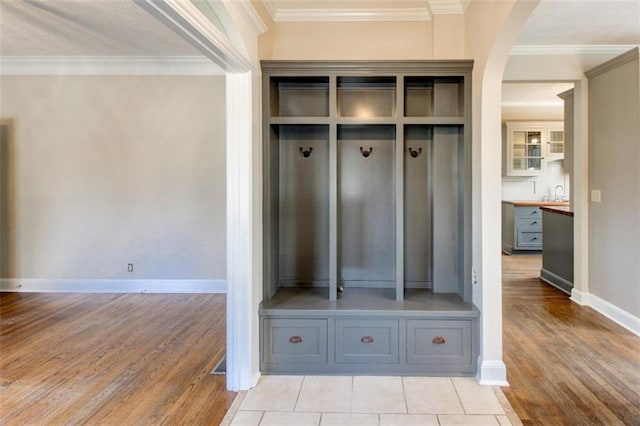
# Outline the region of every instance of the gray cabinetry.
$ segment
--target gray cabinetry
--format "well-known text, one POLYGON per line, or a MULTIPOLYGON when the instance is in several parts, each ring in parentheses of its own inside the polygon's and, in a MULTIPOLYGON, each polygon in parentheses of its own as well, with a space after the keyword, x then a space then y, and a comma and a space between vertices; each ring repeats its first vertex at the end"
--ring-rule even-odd
POLYGON ((335 323, 335 363, 390 363, 397 364, 399 360, 399 343, 398 320, 379 320, 337 319, 335 323))
MULTIPOLYGON (((264 164, 264 300, 261 306, 262 373, 378 372, 377 367, 399 374, 436 374, 443 371, 437 362, 407 362, 408 344, 419 355, 426 346, 407 340, 407 319, 420 320, 456 321, 461 314, 471 327, 466 334, 475 337, 478 312, 471 304, 471 236, 470 127, 471 61, 350 62, 311 62, 263 61, 264 164), (446 295, 447 319, 438 315, 444 306, 433 301, 440 294, 446 295)), ((471 374, 476 370, 456 358, 459 351, 451 351, 449 373, 471 374)), ((445 356, 457 344, 453 334, 439 351, 445 356)), ((472 353, 472 347, 464 346, 465 353, 472 353)))
POLYGON ((297 364, 304 365, 309 363, 314 364, 323 364, 327 362, 327 321, 320 319, 266 319, 263 324, 264 347, 263 354, 263 362, 267 364, 297 364))
POLYGON ((516 251, 520 251, 533 250, 538 251, 542 250, 542 243, 543 239, 542 228, 542 212, 539 206, 516 206, 512 203, 507 202, 503 202, 502 207, 502 248, 504 252, 510 254, 516 251))
POLYGON ((461 370, 470 373, 475 372, 472 347, 473 347, 473 323, 469 320, 407 320, 407 364, 418 364, 439 366, 442 371, 446 371, 450 367, 449 371, 457 372, 461 370))

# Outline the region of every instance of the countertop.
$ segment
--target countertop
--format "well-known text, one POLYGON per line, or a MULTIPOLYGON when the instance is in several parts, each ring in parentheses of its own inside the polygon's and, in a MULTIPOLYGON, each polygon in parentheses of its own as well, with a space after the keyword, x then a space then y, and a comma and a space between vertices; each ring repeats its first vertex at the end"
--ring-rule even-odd
POLYGON ((564 215, 573 217, 574 213, 571 211, 569 206, 541 206, 541 210, 545 211, 564 215))
POLYGON ((519 201, 515 200, 504 200, 501 202, 512 204, 515 206, 524 206, 529 207, 533 206, 544 207, 569 207, 569 202, 567 201, 562 202, 556 201, 529 200, 523 200, 519 201))

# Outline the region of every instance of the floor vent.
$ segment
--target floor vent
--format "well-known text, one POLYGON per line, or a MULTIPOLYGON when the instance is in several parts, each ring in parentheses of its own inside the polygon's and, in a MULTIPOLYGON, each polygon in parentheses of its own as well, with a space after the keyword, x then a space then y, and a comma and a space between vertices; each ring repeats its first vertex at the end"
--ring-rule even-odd
POLYGON ((218 375, 222 375, 226 374, 226 357, 225 355, 211 372, 210 374, 218 375))

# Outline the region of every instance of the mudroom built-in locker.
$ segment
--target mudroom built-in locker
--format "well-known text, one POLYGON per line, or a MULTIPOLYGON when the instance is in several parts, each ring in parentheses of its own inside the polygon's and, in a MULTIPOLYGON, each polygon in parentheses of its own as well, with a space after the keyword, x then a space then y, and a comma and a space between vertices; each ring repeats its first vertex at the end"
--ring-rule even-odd
POLYGON ((473 375, 476 371, 479 311, 471 304, 470 225, 471 220, 470 129, 471 61, 335 62, 263 61, 264 167, 264 297, 260 307, 261 367, 262 374, 342 374, 473 375))

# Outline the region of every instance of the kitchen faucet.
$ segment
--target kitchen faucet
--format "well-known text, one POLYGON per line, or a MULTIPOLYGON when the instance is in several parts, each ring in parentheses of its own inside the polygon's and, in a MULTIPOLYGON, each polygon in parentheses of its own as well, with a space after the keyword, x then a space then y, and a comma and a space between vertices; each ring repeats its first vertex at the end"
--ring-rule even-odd
POLYGON ((555 189, 554 190, 554 194, 555 198, 554 201, 563 201, 564 197, 564 187, 561 185, 556 185, 555 189), (562 192, 562 197, 558 197, 558 190, 559 188, 562 192))

